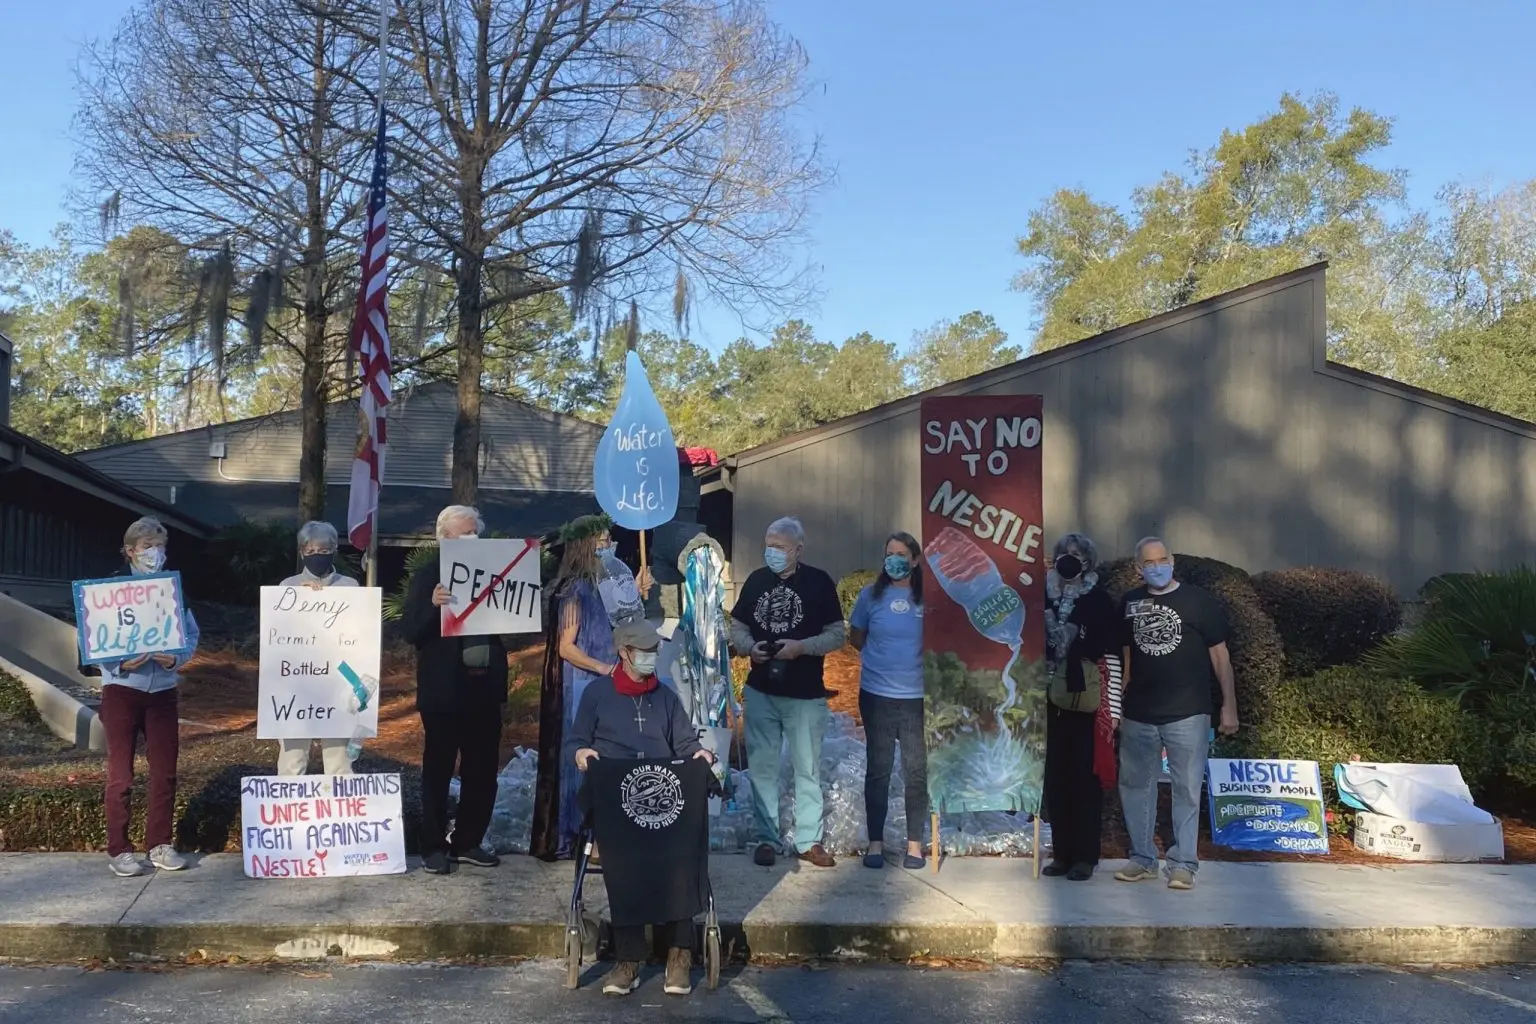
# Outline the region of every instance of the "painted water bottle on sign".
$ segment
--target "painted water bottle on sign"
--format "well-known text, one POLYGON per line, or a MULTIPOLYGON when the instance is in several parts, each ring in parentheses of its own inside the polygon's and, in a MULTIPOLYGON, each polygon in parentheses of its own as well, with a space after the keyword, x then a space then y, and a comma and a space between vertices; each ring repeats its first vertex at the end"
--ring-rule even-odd
POLYGON ((952 527, 946 527, 925 550, 926 560, 945 593, 965 611, 973 627, 986 638, 1010 648, 1011 656, 1001 676, 1006 696, 998 712, 1006 710, 1016 704, 1016 684, 1011 672, 1019 657, 1026 614, 1023 601, 1017 592, 1005 582, 995 562, 969 536, 952 527))
POLYGON ((343 661, 339 667, 340 673, 348 684, 351 690, 348 701, 349 710, 357 719, 347 744, 345 752, 348 762, 355 762, 361 755, 364 740, 370 737, 361 715, 376 698, 380 681, 372 674, 358 675, 343 661))

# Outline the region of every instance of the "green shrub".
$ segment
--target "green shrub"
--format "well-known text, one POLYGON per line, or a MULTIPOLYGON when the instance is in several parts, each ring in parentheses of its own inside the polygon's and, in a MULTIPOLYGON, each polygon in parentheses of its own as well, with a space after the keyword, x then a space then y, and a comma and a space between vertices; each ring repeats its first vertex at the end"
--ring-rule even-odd
POLYGON ((243 521, 222 529, 207 542, 206 549, 194 564, 181 568, 191 600, 216 600, 233 604, 255 604, 262 586, 274 585, 297 571, 298 561, 295 527, 292 523, 243 521))
POLYGON ((433 543, 416 547, 410 550, 405 560, 403 576, 396 591, 384 596, 382 603, 383 618, 387 621, 399 621, 403 616, 406 597, 415 574, 420 571, 434 559, 438 557, 439 551, 437 544, 433 543))
POLYGON ((1481 720, 1444 696, 1429 693, 1410 680, 1385 677, 1356 666, 1342 666, 1307 677, 1283 680, 1276 688, 1264 717, 1255 719, 1237 738, 1241 756, 1312 760, 1319 763, 1328 797, 1337 806, 1331 771, 1336 764, 1358 759, 1366 761, 1455 764, 1476 794, 1497 770, 1497 755, 1481 720))
POLYGON ((0 670, 0 720, 8 720, 19 726, 28 727, 39 727, 44 724, 30 693, 20 681, 8 673, 0 670))
POLYGON ((844 576, 837 584, 837 590, 842 609, 844 620, 850 618, 858 596, 864 588, 874 583, 878 577, 878 572, 866 570, 857 570, 844 576))
MULTIPOLYGON (((1233 665, 1240 717, 1245 723, 1264 718, 1271 697, 1284 675, 1285 653, 1280 636, 1247 573, 1237 567, 1212 559, 1183 554, 1175 556, 1175 579, 1208 590, 1219 600, 1226 614, 1230 635, 1228 646, 1233 665)), ((1143 583, 1131 559, 1120 559, 1102 565, 1098 572, 1108 593, 1117 601, 1130 590, 1143 583)))
POLYGON ((1284 647, 1288 675, 1306 676, 1330 667, 1354 663, 1398 628, 1402 620, 1402 604, 1387 584, 1367 574, 1337 568, 1301 568, 1262 573, 1251 580, 1278 631, 1284 647))
POLYGON ((1536 571, 1524 566, 1502 573, 1460 574, 1440 577, 1426 585, 1424 618, 1409 632, 1392 638, 1366 657, 1365 662, 1382 673, 1410 678, 1429 688, 1452 695, 1470 708, 1486 710, 1498 697, 1536 692, 1536 571))

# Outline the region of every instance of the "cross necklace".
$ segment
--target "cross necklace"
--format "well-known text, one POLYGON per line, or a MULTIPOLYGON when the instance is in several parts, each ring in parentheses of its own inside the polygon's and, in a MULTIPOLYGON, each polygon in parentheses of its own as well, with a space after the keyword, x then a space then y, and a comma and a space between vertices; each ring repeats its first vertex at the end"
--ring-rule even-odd
POLYGON ((636 712, 635 720, 638 730, 643 733, 644 716, 641 713, 641 699, 637 697, 632 697, 636 712))

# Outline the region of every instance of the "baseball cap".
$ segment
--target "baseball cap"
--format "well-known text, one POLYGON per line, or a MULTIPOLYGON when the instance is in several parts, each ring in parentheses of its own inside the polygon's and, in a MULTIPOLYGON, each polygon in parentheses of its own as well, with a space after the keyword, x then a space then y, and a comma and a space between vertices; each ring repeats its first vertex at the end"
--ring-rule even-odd
POLYGON ((661 639, 657 629, 644 619, 633 619, 614 626, 613 637, 616 649, 631 648, 639 650, 656 650, 659 646, 661 639))

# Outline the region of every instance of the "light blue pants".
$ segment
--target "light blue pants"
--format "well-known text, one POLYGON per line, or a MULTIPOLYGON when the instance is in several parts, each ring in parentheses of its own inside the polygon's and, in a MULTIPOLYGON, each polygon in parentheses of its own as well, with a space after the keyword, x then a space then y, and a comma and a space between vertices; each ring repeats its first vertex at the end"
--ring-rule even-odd
POLYGON ((779 769, 782 748, 786 741, 793 770, 794 790, 794 831, 796 850, 803 853, 822 841, 823 803, 819 762, 830 715, 826 699, 798 699, 772 696, 750 689, 745 694, 745 731, 758 842, 780 847, 779 814, 779 769))
POLYGON ((1199 715, 1156 726, 1123 718, 1120 727, 1120 757, 1118 787, 1131 848, 1131 862, 1153 869, 1157 868, 1157 855, 1154 843, 1162 749, 1167 750, 1171 780, 1172 814, 1175 844, 1166 855, 1167 867, 1198 871, 1198 842, 1200 803, 1203 778, 1209 751, 1210 715, 1199 715))

